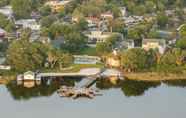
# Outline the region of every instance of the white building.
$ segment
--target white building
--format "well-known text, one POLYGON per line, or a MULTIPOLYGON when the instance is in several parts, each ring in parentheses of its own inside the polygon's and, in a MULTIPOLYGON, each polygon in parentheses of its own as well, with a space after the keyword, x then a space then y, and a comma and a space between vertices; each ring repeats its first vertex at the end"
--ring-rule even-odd
POLYGON ((35 73, 31 71, 27 71, 29 72, 25 72, 23 75, 23 79, 26 80, 35 80, 35 73))
POLYGON ((126 25, 128 26, 135 25, 143 21, 144 21, 144 17, 142 16, 131 16, 127 17, 123 17, 123 19, 126 25))
POLYGON ((0 13, 8 17, 9 18, 13 16, 13 11, 11 6, 7 6, 0 8, 0 13))
POLYGON ((166 41, 163 39, 143 39, 142 43, 142 47, 143 49, 149 51, 147 50, 154 49, 158 49, 159 53, 163 54, 165 52, 167 45, 166 46, 166 41))
POLYGON ((105 32, 99 31, 92 31, 88 33, 85 33, 85 34, 88 38, 88 43, 92 44, 101 43, 99 42, 104 42, 110 37, 114 34, 116 33, 105 32))
POLYGON ((36 21, 35 19, 23 19, 15 21, 15 24, 18 26, 22 26, 24 28, 30 28, 32 30, 40 30, 40 26, 36 21))

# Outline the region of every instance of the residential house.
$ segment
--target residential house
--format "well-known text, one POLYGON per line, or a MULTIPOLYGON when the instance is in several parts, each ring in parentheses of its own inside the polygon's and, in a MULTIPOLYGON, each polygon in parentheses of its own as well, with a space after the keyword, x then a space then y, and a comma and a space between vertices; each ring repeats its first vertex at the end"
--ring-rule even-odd
POLYGON ((3 42, 5 38, 5 37, 7 34, 7 33, 4 29, 0 28, 0 42, 3 42))
POLYGON ((144 17, 142 16, 130 16, 128 17, 123 17, 124 22, 126 25, 127 26, 132 26, 137 24, 143 21, 144 21, 144 17))
POLYGON ((127 39, 129 40, 125 40, 120 43, 120 48, 122 49, 125 48, 123 49, 128 49, 135 48, 135 44, 133 39, 127 39))
POLYGON ((142 48, 148 51, 148 50, 152 49, 156 49, 160 52, 159 53, 163 54, 165 52, 167 45, 166 46, 166 41, 163 39, 143 39, 142 44, 142 48))
POLYGON ((35 19, 23 19, 15 21, 15 25, 18 27, 29 28, 32 30, 36 30, 36 31, 40 30, 40 26, 41 28, 40 24, 37 23, 35 19))
POLYGON ((25 72, 23 75, 23 79, 26 80, 35 80, 35 73, 31 71, 27 71, 29 72, 25 72))
POLYGON ((95 44, 100 42, 104 42, 110 37, 114 34, 116 33, 107 32, 97 31, 91 31, 87 33, 85 33, 85 36, 89 37, 88 38, 88 43, 91 44, 95 44))
POLYGON ((5 34, 6 36, 6 31, 4 29, 0 28, 0 38, 4 38, 5 34))
POLYGON ((13 16, 13 11, 11 6, 6 6, 1 8, 0 9, 0 13, 8 17, 8 18, 12 18, 13 16))
POLYGON ((88 26, 89 28, 94 27, 99 27, 100 21, 100 19, 96 17, 87 17, 85 18, 88 24, 88 26))
POLYGON ((6 58, 4 57, 0 57, 0 70, 10 70, 11 68, 11 66, 5 64, 6 58))
POLYGON ((49 1, 44 4, 50 6, 53 12, 59 12, 64 9, 65 5, 66 5, 72 1, 70 0, 51 0, 49 1))
POLYGON ((102 13, 100 16, 102 20, 114 19, 113 13, 108 11, 109 12, 102 13))

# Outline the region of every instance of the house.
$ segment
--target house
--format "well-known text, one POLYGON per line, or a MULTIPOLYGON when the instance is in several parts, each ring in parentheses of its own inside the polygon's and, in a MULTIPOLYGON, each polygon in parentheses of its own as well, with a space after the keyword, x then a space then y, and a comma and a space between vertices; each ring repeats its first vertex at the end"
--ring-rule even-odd
POLYGON ((0 38, 4 38, 5 34, 6 36, 6 31, 4 29, 0 28, 0 38))
POLYGON ((18 27, 29 28, 32 30, 40 30, 40 24, 37 23, 35 19, 23 19, 15 21, 15 25, 18 27))
POLYGON ((142 48, 148 51, 148 50, 153 49, 158 49, 159 53, 163 54, 165 52, 167 45, 166 46, 166 41, 163 39, 143 39, 142 44, 142 48))
POLYGON ((0 70, 10 70, 11 68, 11 66, 7 65, 5 65, 6 58, 4 57, 0 57, 0 70))
POLYGON ((6 6, 1 8, 0 9, 0 13, 8 17, 9 18, 11 18, 13 15, 13 11, 11 6, 6 6))
POLYGON ((35 73, 31 71, 27 71, 29 72, 25 72, 23 75, 23 79, 26 80, 35 80, 35 73))
POLYGON ((108 11, 109 12, 102 13, 100 16, 102 20, 114 19, 113 13, 108 11))
POLYGON ((133 39, 127 39, 129 40, 125 40, 120 43, 121 47, 121 48, 128 49, 135 48, 135 44, 133 39))
POLYGON ((95 17, 87 17, 85 18, 88 24, 89 29, 91 27, 99 27, 99 25, 101 21, 99 18, 95 17))
POLYGON ((53 12, 59 12, 64 9, 64 8, 67 4, 71 2, 71 0, 51 0, 45 3, 46 6, 50 6, 53 12))
POLYGON ((124 17, 121 19, 123 19, 125 24, 127 25, 125 26, 130 26, 135 25, 143 21, 144 21, 144 17, 142 16, 130 16, 128 17, 124 17))
POLYGON ((114 34, 116 33, 106 32, 104 32, 96 30, 97 31, 91 31, 87 33, 85 33, 85 36, 89 37, 88 38, 88 43, 91 44, 95 44, 100 42, 104 42, 110 37, 114 34))
POLYGON ((7 33, 4 29, 0 28, 0 42, 3 42, 4 41, 6 37, 4 36, 7 36, 7 33))

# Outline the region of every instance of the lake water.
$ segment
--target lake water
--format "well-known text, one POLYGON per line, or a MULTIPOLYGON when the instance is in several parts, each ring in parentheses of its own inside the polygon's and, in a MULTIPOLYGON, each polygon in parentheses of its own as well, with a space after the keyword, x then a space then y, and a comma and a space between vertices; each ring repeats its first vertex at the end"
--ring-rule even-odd
POLYGON ((23 84, 23 83, 18 86, 16 82, 12 82, 6 86, 2 85, 0 87, 0 114, 1 118, 186 118, 186 81, 175 81, 158 83, 146 82, 131 81, 127 80, 118 82, 112 82, 104 80, 98 81, 92 87, 99 89, 102 96, 97 96, 93 99, 84 98, 80 98, 75 100, 71 98, 63 98, 58 95, 56 91, 61 85, 65 85, 72 86, 77 85, 82 79, 75 80, 65 79, 54 79, 53 81, 43 80, 41 84, 33 87, 32 83, 28 84, 23 84), (27 88, 23 87, 27 85, 27 88))

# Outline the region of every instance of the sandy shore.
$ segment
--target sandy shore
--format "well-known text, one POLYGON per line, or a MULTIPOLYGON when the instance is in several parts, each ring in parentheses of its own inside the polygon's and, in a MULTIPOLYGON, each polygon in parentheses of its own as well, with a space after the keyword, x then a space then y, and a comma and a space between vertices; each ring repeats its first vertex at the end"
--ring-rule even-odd
POLYGON ((124 75, 127 79, 134 80, 149 81, 157 81, 172 80, 181 80, 185 79, 186 81, 186 73, 178 74, 169 73, 165 73, 149 72, 146 72, 142 73, 124 73, 124 75))

